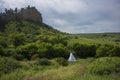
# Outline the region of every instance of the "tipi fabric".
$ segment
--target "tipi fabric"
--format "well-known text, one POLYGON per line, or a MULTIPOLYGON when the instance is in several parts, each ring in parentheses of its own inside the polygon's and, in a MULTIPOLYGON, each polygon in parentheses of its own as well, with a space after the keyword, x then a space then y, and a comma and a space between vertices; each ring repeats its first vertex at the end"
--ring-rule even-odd
POLYGON ((73 54, 71 53, 70 52, 70 56, 68 60, 68 61, 73 62, 77 61, 76 60, 73 54))

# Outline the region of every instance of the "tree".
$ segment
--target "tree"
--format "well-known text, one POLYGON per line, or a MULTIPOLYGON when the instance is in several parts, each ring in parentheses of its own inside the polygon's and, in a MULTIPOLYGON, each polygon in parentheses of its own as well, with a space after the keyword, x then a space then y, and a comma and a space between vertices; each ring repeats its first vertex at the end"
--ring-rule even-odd
POLYGON ((28 5, 27 9, 30 9, 30 5, 28 5))
POLYGON ((59 43, 60 44, 55 44, 53 47, 53 52, 55 57, 61 57, 68 58, 69 54, 68 50, 63 44, 59 43))
POLYGON ((109 56, 119 56, 120 58, 120 47, 118 46, 113 46, 115 47, 111 49, 110 52, 109 56))
POLYGON ((45 57, 46 58, 53 58, 54 56, 52 44, 46 42, 42 42, 41 44, 40 42, 38 46, 37 44, 38 49, 38 53, 40 57, 41 58, 45 57))
POLYGON ((18 31, 17 22, 15 21, 11 21, 7 24, 6 24, 5 28, 6 26, 5 33, 9 35, 10 34, 19 32, 18 31))
POLYGON ((111 45, 101 45, 98 49, 97 47, 96 53, 96 57, 102 57, 109 56, 111 53, 112 48, 113 50, 113 46, 111 45))
POLYGON ((16 14, 18 11, 16 7, 14 11, 16 14))
POLYGON ((59 44, 60 43, 66 46, 67 44, 67 37, 61 36, 62 35, 59 35, 55 36, 49 37, 49 42, 51 42, 53 44, 59 44))
POLYGON ((22 56, 20 56, 22 60, 23 59, 27 59, 30 60, 33 55, 38 53, 37 52, 38 49, 36 45, 38 45, 34 43, 30 43, 25 45, 19 46, 16 50, 17 54, 22 56))
POLYGON ((96 46, 94 45, 89 45, 77 43, 74 43, 71 47, 76 54, 80 57, 82 58, 93 57, 96 55, 96 46))
POLYGON ((6 7, 5 9, 5 13, 8 13, 8 11, 6 7))
POLYGON ((23 33, 15 33, 11 34, 11 40, 13 44, 15 47, 25 44, 25 34, 23 33))

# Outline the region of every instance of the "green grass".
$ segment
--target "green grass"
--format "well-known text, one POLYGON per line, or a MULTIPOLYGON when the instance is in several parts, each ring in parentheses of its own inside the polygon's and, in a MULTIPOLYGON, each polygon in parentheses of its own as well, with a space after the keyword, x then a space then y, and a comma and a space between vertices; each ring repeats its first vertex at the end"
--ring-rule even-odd
POLYGON ((102 76, 96 75, 86 74, 82 76, 74 76, 70 78, 64 80, 116 80, 114 79, 113 79, 109 76, 102 76))
POLYGON ((54 59, 50 61, 54 62, 53 63, 52 65, 48 66, 38 66, 31 64, 35 62, 33 61, 26 61, 20 63, 25 64, 22 66, 25 66, 21 69, 18 69, 15 71, 11 73, 1 76, 0 80, 119 80, 120 76, 119 78, 120 74, 118 73, 113 73, 109 75, 100 75, 88 73, 87 68, 85 68, 97 59, 94 58, 90 58, 86 59, 78 59, 77 62, 72 63, 71 61, 68 66, 64 66, 66 67, 60 65, 56 63, 54 59))
POLYGON ((77 42, 83 44, 109 44, 110 46, 110 44, 118 46, 120 46, 120 33, 99 33, 93 34, 95 33, 91 34, 93 33, 89 34, 74 34, 68 35, 70 38, 69 43, 71 44, 75 42, 77 42))
POLYGON ((91 44, 89 45, 94 44, 106 44, 111 45, 120 46, 120 42, 109 41, 109 39, 93 39, 83 38, 79 38, 77 39, 73 39, 69 40, 68 44, 70 45, 74 43, 87 44, 91 44))

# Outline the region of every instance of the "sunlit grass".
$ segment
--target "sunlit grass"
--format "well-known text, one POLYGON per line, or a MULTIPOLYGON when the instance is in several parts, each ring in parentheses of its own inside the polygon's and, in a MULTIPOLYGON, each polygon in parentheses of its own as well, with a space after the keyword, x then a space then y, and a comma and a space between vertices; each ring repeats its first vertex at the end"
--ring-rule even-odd
MULTIPOLYGON (((1 80, 119 80, 119 78, 120 74, 115 74, 105 75, 101 75, 91 74, 87 72, 86 67, 96 59, 94 58, 90 58, 86 59, 77 59, 77 62, 72 63, 71 61, 68 66, 61 66, 56 63, 54 59, 50 61, 54 62, 53 63, 52 65, 48 66, 41 66, 29 65, 30 62, 26 61, 21 63, 28 67, 28 68, 27 70, 24 66, 22 69, 18 69, 15 71, 9 74, 3 75, 0 79, 1 80)), ((32 60, 31 64, 33 62, 32 60)))
POLYGON ((81 38, 77 39, 71 39, 69 42, 69 44, 72 44, 78 42, 76 43, 87 44, 107 44, 111 45, 109 44, 113 45, 117 45, 118 46, 119 45, 120 47, 120 43, 118 41, 118 43, 111 41, 108 40, 110 39, 92 39, 84 38, 81 38))

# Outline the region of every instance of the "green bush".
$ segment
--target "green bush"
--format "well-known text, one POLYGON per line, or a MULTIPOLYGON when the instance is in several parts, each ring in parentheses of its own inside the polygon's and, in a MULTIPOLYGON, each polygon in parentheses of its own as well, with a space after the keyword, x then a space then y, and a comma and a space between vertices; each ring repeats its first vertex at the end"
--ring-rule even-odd
POLYGON ((4 47, 4 48, 8 47, 7 42, 5 41, 7 41, 4 37, 0 36, 0 46, 4 47))
POLYGON ((51 63, 48 59, 44 58, 38 60, 34 63, 37 65, 45 66, 50 65, 51 65, 51 63))
MULTIPOLYGON (((16 49, 16 52, 18 55, 20 55, 20 59, 27 59, 30 60, 32 56, 37 53, 37 49, 38 49, 35 43, 30 43, 22 46, 20 46, 16 49), (21 57, 22 56, 22 57, 21 57)), ((19 57, 19 56, 18 56, 19 57)))
POLYGON ((87 65, 88 71, 88 72, 96 74, 101 74, 99 75, 105 74, 116 73, 120 72, 120 58, 118 57, 102 57, 104 58, 99 58, 94 61, 88 66, 87 65))
POLYGON ((97 48, 96 53, 97 58, 98 57, 102 57, 109 56, 110 52, 110 50, 114 47, 110 45, 101 45, 101 46, 97 48))
POLYGON ((56 58, 55 60, 58 64, 63 66, 67 66, 68 64, 67 60, 63 58, 56 58))
POLYGON ((0 75, 12 72, 18 68, 22 67, 21 66, 18 61, 14 60, 15 59, 4 57, 6 58, 0 58, 0 75))
POLYGON ((0 80, 26 80, 24 79, 27 74, 25 73, 27 72, 21 69, 18 69, 13 72, 5 75, 2 75, 0 78, 0 80))
POLYGON ((49 43, 41 43, 37 45, 38 49, 38 51, 37 51, 39 55, 40 58, 44 58, 43 57, 51 59, 52 58, 61 57, 68 58, 69 54, 67 54, 68 52, 68 50, 63 44, 59 43, 61 44, 57 44, 53 45, 49 43))
POLYGON ((114 46, 114 49, 113 47, 109 55, 110 56, 119 56, 120 58, 120 47, 118 46, 114 46))
POLYGON ((25 59, 23 55, 21 54, 16 53, 11 56, 17 60, 21 60, 25 59))
POLYGON ((16 52, 17 51, 13 48, 6 48, 4 51, 4 56, 8 57, 13 56, 16 52))
POLYGON ((1 45, 0 47, 0 55, 3 56, 4 54, 4 49, 1 45))
POLYGON ((53 52, 53 48, 51 44, 49 43, 41 42, 43 43, 38 43, 37 47, 38 47, 37 53, 38 52, 40 58, 45 58, 43 57, 48 58, 53 58, 54 56, 53 52))
POLYGON ((49 38, 49 42, 53 44, 53 45, 56 44, 62 44, 66 46, 67 44, 67 37, 66 37, 62 35, 63 36, 59 35, 54 36, 50 37, 49 38))
POLYGON ((25 43, 25 34, 24 33, 20 33, 16 32, 18 33, 13 33, 10 35, 11 41, 15 47, 22 45, 25 43))
POLYGON ((97 48, 96 53, 96 57, 100 57, 113 56, 120 56, 119 51, 120 53, 120 47, 119 46, 107 45, 101 45, 101 46, 97 48))
POLYGON ((71 48, 74 50, 72 51, 76 51, 75 52, 78 56, 82 58, 93 57, 96 55, 96 46, 94 45, 89 45, 77 43, 74 43, 71 48))
POLYGON ((67 48, 62 44, 55 44, 53 47, 53 51, 54 57, 61 57, 68 58, 69 54, 67 53, 69 53, 67 48))

